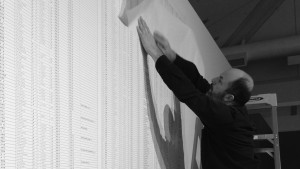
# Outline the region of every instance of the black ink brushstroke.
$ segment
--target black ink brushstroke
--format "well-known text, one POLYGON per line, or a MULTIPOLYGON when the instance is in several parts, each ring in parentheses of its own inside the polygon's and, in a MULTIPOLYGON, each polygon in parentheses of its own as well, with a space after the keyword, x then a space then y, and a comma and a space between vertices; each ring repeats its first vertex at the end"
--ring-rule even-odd
POLYGON ((145 89, 150 118, 150 122, 152 122, 154 135, 156 135, 152 137, 155 138, 158 146, 159 147, 155 146, 155 150, 158 154, 158 150, 161 154, 162 160, 165 165, 166 169, 185 169, 184 160, 183 140, 182 137, 182 124, 180 108, 180 103, 178 99, 174 96, 174 104, 175 108, 174 113, 175 119, 174 119, 169 105, 165 105, 164 113, 164 117, 165 130, 168 130, 164 133, 169 133, 169 137, 165 140, 163 138, 160 133, 160 131, 156 115, 155 108, 152 95, 150 83, 149 72, 147 60, 147 55, 142 47, 144 69, 145 85, 145 89))

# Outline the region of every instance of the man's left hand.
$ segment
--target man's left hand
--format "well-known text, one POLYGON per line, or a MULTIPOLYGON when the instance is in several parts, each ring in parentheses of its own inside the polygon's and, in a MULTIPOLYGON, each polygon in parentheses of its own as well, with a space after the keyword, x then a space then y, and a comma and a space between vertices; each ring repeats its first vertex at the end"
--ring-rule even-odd
POLYGON ((146 23, 141 16, 138 21, 137 31, 139 35, 140 39, 145 50, 153 59, 156 63, 156 61, 159 57, 163 55, 162 51, 159 49, 154 39, 152 34, 149 29, 146 23))

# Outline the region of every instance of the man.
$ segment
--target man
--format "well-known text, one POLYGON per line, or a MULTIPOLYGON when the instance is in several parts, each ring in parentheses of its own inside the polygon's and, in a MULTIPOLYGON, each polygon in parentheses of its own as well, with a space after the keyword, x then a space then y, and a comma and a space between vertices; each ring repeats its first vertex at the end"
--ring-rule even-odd
POLYGON ((152 58, 155 63, 155 67, 165 83, 173 92, 178 99, 189 107, 200 119, 205 126, 202 132, 201 150, 202 164, 203 169, 254 169, 258 168, 258 160, 255 158, 253 148, 253 138, 254 130, 248 116, 247 111, 244 105, 249 100, 254 84, 252 78, 246 73, 238 69, 231 69, 222 73, 219 77, 214 78, 210 84, 199 74, 196 66, 192 63, 183 59, 172 50, 168 42, 163 36, 155 31, 153 36, 143 18, 139 18, 137 29, 140 39, 145 50, 152 58))

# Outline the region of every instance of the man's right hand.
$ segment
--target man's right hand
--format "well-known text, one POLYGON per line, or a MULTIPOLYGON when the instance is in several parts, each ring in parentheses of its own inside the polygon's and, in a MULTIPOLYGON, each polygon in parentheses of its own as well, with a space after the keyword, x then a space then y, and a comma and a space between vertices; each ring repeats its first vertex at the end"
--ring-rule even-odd
POLYGON ((153 36, 155 40, 157 45, 163 53, 163 54, 167 56, 170 61, 173 62, 176 58, 176 52, 175 52, 172 50, 168 41, 162 34, 156 31, 153 34, 153 36))

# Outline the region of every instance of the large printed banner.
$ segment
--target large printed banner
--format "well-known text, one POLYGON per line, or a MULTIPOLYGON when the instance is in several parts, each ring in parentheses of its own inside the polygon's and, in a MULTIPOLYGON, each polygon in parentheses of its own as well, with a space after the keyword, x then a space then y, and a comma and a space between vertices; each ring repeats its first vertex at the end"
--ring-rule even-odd
MULTIPOLYGON (((145 65, 145 69, 146 95, 150 120, 153 141, 161 168, 172 169, 188 168, 193 158, 193 168, 199 168, 196 166, 200 166, 200 150, 199 152, 200 141, 201 125, 197 126, 200 130, 196 129, 196 139, 185 140, 186 146, 183 145, 182 128, 182 124, 181 115, 185 119, 191 119, 195 121, 194 117, 189 117, 192 113, 190 109, 180 110, 180 104, 171 91, 167 87, 156 73, 153 64, 149 68, 146 62, 145 65), (156 118, 163 114, 163 119, 160 119, 164 133, 160 134, 160 127, 158 124, 159 119, 156 118), (192 149, 193 151, 184 152, 183 148, 189 145, 193 145, 192 149), (160 91, 167 91, 167 96, 161 98, 160 91), (151 86, 150 81, 155 82, 157 85, 158 90, 151 86), (152 74, 148 72, 147 70, 151 70, 152 74), (193 140, 196 143, 190 144, 193 140), (173 105, 171 109, 169 105, 173 105), (187 160, 183 160, 185 156, 187 160)), ((145 0, 141 2, 124 1, 120 15, 120 19, 124 24, 130 28, 136 26, 137 19, 140 15, 144 18, 152 32, 156 30, 162 33, 169 41, 172 48, 180 55, 185 58, 192 59, 195 57, 200 55, 192 30, 169 11, 162 5, 162 1, 153 1, 145 0), (134 7, 133 4, 138 5, 134 7)), ((198 65, 199 70, 203 75, 204 73, 203 61, 199 60, 198 65)), ((192 132, 194 128, 188 131, 192 132)))
POLYGON ((154 61, 142 51, 136 30, 137 20, 142 15, 152 32, 156 30, 163 34, 169 41, 172 48, 182 57, 195 63, 200 73, 209 80, 221 72, 230 67, 226 60, 187 0, 122 0, 117 1, 104 0, 103 14, 107 17, 102 26, 102 40, 104 51, 102 58, 102 87, 103 113, 102 130, 104 134, 101 141, 104 160, 102 168, 121 168, 178 169, 197 169, 201 167, 200 147, 202 123, 185 104, 180 103, 164 83, 155 69, 154 61))

